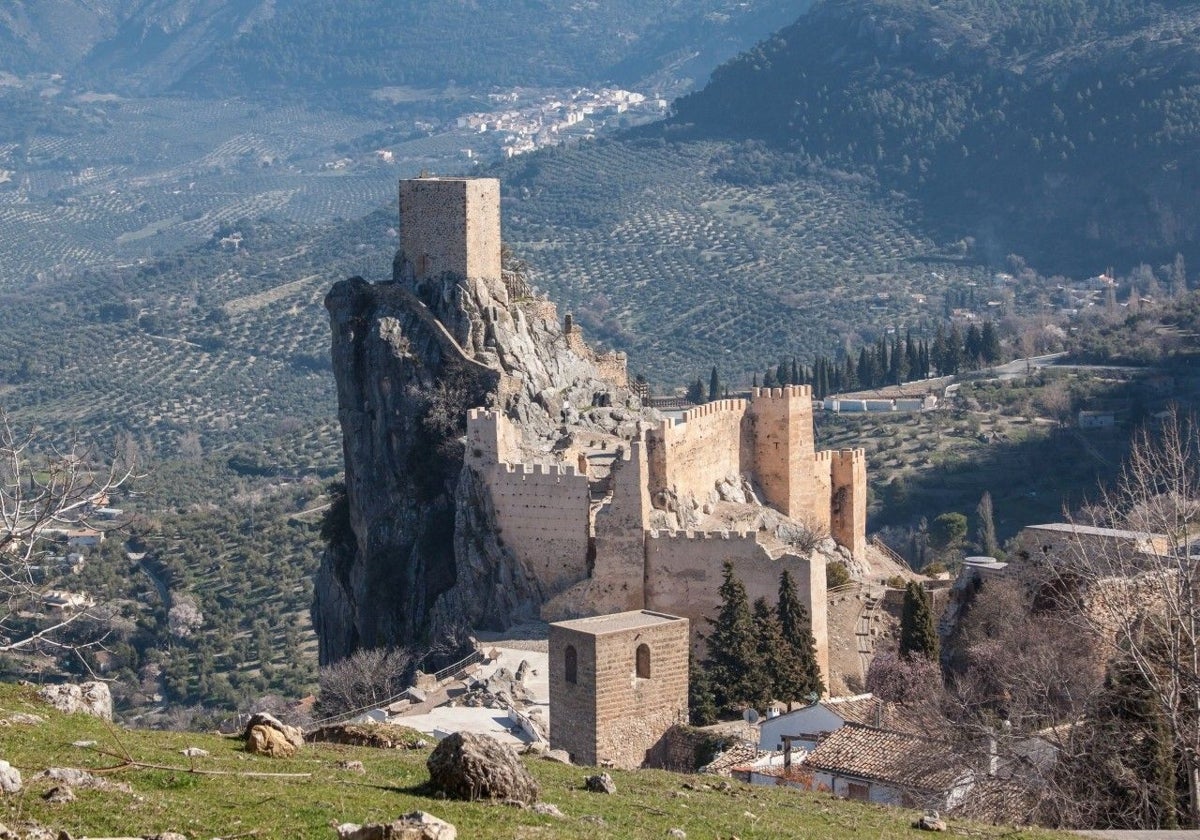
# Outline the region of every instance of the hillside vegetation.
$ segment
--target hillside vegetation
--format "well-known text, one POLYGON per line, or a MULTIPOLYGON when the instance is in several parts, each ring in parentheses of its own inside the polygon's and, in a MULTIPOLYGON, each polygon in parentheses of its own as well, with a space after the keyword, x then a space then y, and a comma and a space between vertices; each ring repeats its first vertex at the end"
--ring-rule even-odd
POLYGON ((447 83, 470 87, 591 84, 611 80, 628 83, 661 73, 701 83, 713 66, 794 18, 806 5, 773 0, 696 0, 558 5, 535 0, 506 3, 431 3, 372 0, 169 0, 137 4, 125 0, 17 2, 0 11, 0 69, 16 72, 65 72, 125 91, 158 92, 174 88, 213 94, 324 100, 334 91, 390 86, 444 87, 447 83))
POLYGON ((1200 3, 1144 0, 1051 0, 918 2, 914 0, 826 0, 797 22, 715 71, 711 85, 677 103, 677 120, 703 135, 763 140, 784 157, 755 175, 777 181, 790 156, 854 168, 918 199, 927 214, 957 233, 976 236, 982 254, 996 260, 1016 251, 1045 267, 1084 271, 1098 260, 1167 259, 1178 249, 1193 257, 1200 243, 1195 191, 1188 187, 1200 177, 1200 3))
MULTIPOLYGON (((530 757, 525 763, 541 786, 541 800, 558 806, 562 818, 500 805, 446 801, 425 790, 427 749, 383 750, 322 744, 308 745, 292 759, 272 759, 246 755, 241 740, 210 735, 119 730, 92 718, 60 716, 35 700, 31 689, 0 686, 0 718, 21 712, 48 718, 42 725, 9 725, 0 729, 0 753, 22 772, 27 788, 19 794, 4 796, 2 821, 13 828, 33 822, 77 836, 151 836, 170 829, 193 837, 334 838, 331 823, 389 822, 404 813, 422 809, 453 823, 463 838, 564 837, 663 838, 674 827, 693 837, 801 837, 846 838, 907 836, 915 812, 836 800, 826 795, 736 784, 720 791, 717 780, 653 771, 611 771, 618 793, 598 796, 583 789, 586 770, 530 757), (158 767, 125 769, 103 775, 107 783, 129 785, 129 790, 77 789, 74 802, 52 805, 40 796, 55 783, 34 776, 49 767, 116 768, 127 759, 158 767), (199 747, 209 754, 192 760, 179 755, 186 747, 199 747), (304 774, 296 778, 251 777, 253 773, 304 774), (361 774, 339 765, 360 760, 365 772, 361 774), (72 745, 78 742, 96 742, 93 748, 72 745)), ((963 824, 951 826, 974 837, 1047 838, 1064 836, 1047 831, 963 824)))

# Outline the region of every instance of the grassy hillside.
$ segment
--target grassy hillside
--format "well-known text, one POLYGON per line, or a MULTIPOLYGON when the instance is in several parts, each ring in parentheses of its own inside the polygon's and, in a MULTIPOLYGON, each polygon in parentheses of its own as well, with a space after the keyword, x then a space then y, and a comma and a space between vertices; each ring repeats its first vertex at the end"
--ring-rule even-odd
POLYGON ((935 4, 913 0, 826 0, 794 24, 715 72, 710 86, 677 103, 677 120, 704 135, 763 140, 780 152, 854 168, 906 192, 957 236, 975 235, 984 253, 997 260, 1014 251, 1055 270, 1086 270, 1097 261, 1168 260, 1177 251, 1200 256, 1195 193, 1186 187, 1200 172, 1200 60, 1195 34, 1200 25, 1200 3, 1141 0, 1028 0, 999 4, 985 0, 957 0, 935 4))
MULTIPOLYGON (((387 751, 327 745, 308 745, 292 760, 247 756, 238 740, 210 735, 121 730, 89 718, 58 716, 32 698, 32 689, 0 687, 0 717, 29 712, 47 717, 45 724, 4 726, 0 731, 0 754, 20 770, 27 783, 23 793, 4 796, 2 821, 10 827, 33 821, 74 836, 147 836, 170 830, 194 837, 331 838, 331 822, 388 822, 409 810, 426 810, 456 825, 460 837, 662 838, 673 828, 681 828, 691 837, 755 837, 891 838, 911 835, 915 812, 834 800, 827 795, 735 784, 728 792, 706 787, 688 790, 683 785, 717 781, 660 772, 612 772, 618 792, 612 796, 587 793, 582 784, 586 770, 532 758, 526 764, 541 785, 541 800, 557 805, 565 816, 557 818, 511 807, 440 800, 424 789, 427 750, 387 751), (49 767, 117 768, 129 759, 157 768, 126 767, 102 775, 109 785, 128 785, 128 791, 79 789, 74 802, 50 805, 40 796, 54 784, 35 775, 49 767), (186 747, 201 747, 210 755, 190 760, 179 754, 186 747), (338 767, 343 761, 361 761, 366 773, 360 774, 338 767), (304 774, 303 778, 251 777, 252 773, 304 774), (96 741, 94 748, 72 746, 79 741, 96 741), (227 775, 201 775, 192 769, 227 775)), ((973 837, 1046 838, 1058 836, 1050 832, 954 823, 952 827, 973 837)))

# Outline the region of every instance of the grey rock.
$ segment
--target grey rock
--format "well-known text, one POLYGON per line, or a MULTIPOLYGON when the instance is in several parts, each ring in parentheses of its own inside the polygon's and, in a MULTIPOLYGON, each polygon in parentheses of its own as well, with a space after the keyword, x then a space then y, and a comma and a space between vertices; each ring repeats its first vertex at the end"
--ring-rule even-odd
POLYGON ((608 794, 615 794, 617 791, 615 783, 610 774, 606 773, 602 773, 586 777, 585 782, 585 787, 589 792, 608 794))
POLYGON ((69 803, 75 801, 76 797, 73 790, 69 787, 65 785, 60 785, 51 788, 42 795, 43 799, 50 803, 59 804, 69 803))
POLYGON ((562 819, 566 816, 557 806, 549 803, 537 802, 532 806, 532 810, 538 814, 562 819))
POLYGON ((41 699, 63 712, 70 714, 81 713, 112 721, 112 699, 108 684, 96 681, 79 684, 69 684, 45 686, 39 690, 38 695, 41 699))
POLYGON ((6 761, 0 759, 0 791, 7 793, 18 793, 22 788, 22 778, 18 769, 12 766, 6 761))
POLYGON ((541 758, 570 766, 573 765, 568 751, 559 749, 549 749, 541 758))
POLYGON ((667 835, 678 840, 686 840, 687 836, 686 832, 682 828, 674 827, 667 832, 667 835))
POLYGON ((360 825, 347 823, 334 827, 340 840, 457 840, 457 829, 451 824, 424 811, 413 811, 388 824, 374 824, 360 825))
POLYGON ((343 761, 339 761, 336 766, 340 769, 361 774, 365 773, 365 767, 361 761, 353 760, 345 760, 343 761))
POLYGON ((432 787, 451 798, 467 800, 489 799, 496 800, 513 800, 526 804, 537 801, 540 791, 538 783, 529 773, 514 750, 490 736, 461 732, 450 735, 441 741, 428 758, 427 763, 432 787))

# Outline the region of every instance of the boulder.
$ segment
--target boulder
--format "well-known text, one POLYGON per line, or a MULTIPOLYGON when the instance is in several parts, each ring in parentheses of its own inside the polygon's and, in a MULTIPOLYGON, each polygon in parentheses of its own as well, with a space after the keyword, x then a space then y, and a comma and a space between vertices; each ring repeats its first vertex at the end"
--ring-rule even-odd
POLYGON ((349 822, 335 827, 340 840, 457 840, 457 831, 454 825, 423 811, 414 811, 401 817, 389 824, 369 824, 361 826, 349 822))
POLYGON ((610 774, 606 773, 601 773, 586 777, 585 782, 585 788, 590 792, 608 794, 616 794, 616 785, 610 774))
POLYGON ((244 730, 243 738, 249 738, 252 730, 256 727, 261 726, 270 728, 278 732, 295 750, 304 745, 304 736, 301 730, 297 727, 285 724, 272 715, 260 711, 251 716, 244 730))
POLYGON ((532 809, 535 813, 556 818, 565 818, 565 815, 557 806, 550 803, 538 802, 533 805, 532 809))
POLYGON ((41 796, 45 801, 55 804, 62 804, 74 802, 76 797, 72 789, 65 785, 52 787, 41 796))
POLYGON ((253 754, 284 758, 293 756, 297 749, 285 736, 281 731, 265 725, 256 725, 248 731, 246 739, 246 751, 253 754))
POLYGON ((81 713, 112 721, 112 696, 107 684, 100 682, 87 682, 80 684, 66 684, 45 686, 39 690, 38 695, 41 699, 63 712, 70 714, 81 713))
POLYGON ((512 800, 528 805, 536 801, 540 791, 538 784, 528 771, 512 748, 487 735, 459 732, 451 735, 441 741, 426 761, 432 786, 450 798, 468 800, 488 799, 497 800, 512 800))
POLYGON ((921 830, 938 832, 942 832, 948 829, 947 823, 942 819, 937 811, 926 811, 920 819, 913 823, 913 827, 921 830))
POLYGON ((0 791, 7 793, 18 793, 22 788, 22 778, 18 769, 12 766, 6 761, 0 759, 0 791))

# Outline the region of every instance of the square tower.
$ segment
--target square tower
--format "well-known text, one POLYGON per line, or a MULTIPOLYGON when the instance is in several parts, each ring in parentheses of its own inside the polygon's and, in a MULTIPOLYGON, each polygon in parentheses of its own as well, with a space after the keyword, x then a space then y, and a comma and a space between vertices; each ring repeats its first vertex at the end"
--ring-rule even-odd
POLYGON ((399 181, 399 219, 401 247, 413 269, 416 280, 435 279, 447 273, 466 279, 500 280, 501 274, 500 184, 498 179, 437 178, 427 177, 399 181))
POLYGON ((643 609, 550 624, 549 637, 550 691, 550 747, 567 751, 575 763, 592 766, 604 764, 630 769, 642 766, 648 752, 672 725, 688 722, 688 682, 689 620, 643 609))

